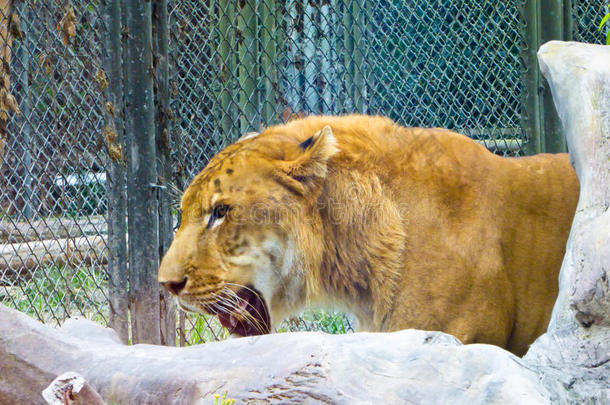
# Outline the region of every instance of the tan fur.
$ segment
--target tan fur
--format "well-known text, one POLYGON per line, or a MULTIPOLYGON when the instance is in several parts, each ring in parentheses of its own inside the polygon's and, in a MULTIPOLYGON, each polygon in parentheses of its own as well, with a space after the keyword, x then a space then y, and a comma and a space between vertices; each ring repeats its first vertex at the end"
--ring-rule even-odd
POLYGON ((520 355, 546 328, 558 290, 558 274, 579 193, 578 181, 567 155, 542 155, 515 159, 496 156, 471 139, 443 129, 402 128, 386 118, 354 115, 342 117, 310 117, 269 128, 258 136, 235 143, 219 153, 195 179, 183 195, 183 222, 159 270, 160 283, 188 280, 178 299, 186 308, 198 310, 224 285, 252 285, 261 292, 270 310, 272 325, 310 306, 329 306, 354 312, 363 331, 390 331, 408 328, 443 331, 455 335, 464 343, 482 342, 498 345, 520 355), (231 213, 219 226, 207 230, 205 220, 219 201, 232 206, 231 213), (313 135, 306 150, 299 145, 313 135))

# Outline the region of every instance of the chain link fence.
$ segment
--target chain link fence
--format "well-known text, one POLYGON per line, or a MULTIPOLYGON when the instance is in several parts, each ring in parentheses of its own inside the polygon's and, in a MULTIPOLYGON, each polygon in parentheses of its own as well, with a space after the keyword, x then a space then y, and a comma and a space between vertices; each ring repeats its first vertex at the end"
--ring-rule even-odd
POLYGON ((572 22, 572 37, 574 41, 590 43, 605 44, 605 32, 600 32, 598 28, 602 17, 608 12, 610 12, 610 2, 607 0, 590 0, 586 1, 578 0, 573 0, 571 5, 570 14, 570 18, 572 22))
MULTIPOLYGON (((527 154, 533 138, 530 121, 537 112, 529 110, 528 98, 539 92, 525 79, 533 61, 526 52, 537 44, 527 32, 532 25, 531 1, 484 2, 424 1, 287 0, 283 1, 168 0, 169 162, 173 187, 182 190, 214 154, 242 134, 308 114, 338 114, 356 112, 387 115, 405 126, 448 127, 472 136, 495 153, 509 157, 527 154)), ((104 39, 110 29, 103 15, 104 1, 0 1, 2 75, 0 101, 1 168, 0 173, 0 303, 25 312, 45 322, 59 324, 69 316, 82 315, 104 324, 111 324, 112 274, 107 269, 114 247, 108 248, 108 225, 113 215, 126 216, 112 207, 107 193, 113 159, 124 159, 121 149, 108 148, 115 139, 107 126, 108 115, 122 116, 103 94, 110 79, 104 71, 104 39)), ((596 30, 605 8, 603 0, 571 1, 564 18, 571 23, 565 38, 602 44, 606 36, 596 30)), ((176 322, 180 344, 223 339, 228 334, 214 318, 181 314, 176 322)), ((353 330, 351 320, 338 313, 313 312, 285 322, 279 330, 322 329, 336 334, 353 330)), ((123 23, 122 41, 130 40, 123 23)))
POLYGON ((90 2, 30 1, 9 2, 2 1, 0 13, 4 29, 2 34, 5 94, 13 95, 17 108, 7 111, 11 115, 3 131, 3 152, 0 170, 0 302, 49 323, 60 323, 69 316, 82 315, 102 323, 108 323, 108 300, 105 269, 107 258, 104 239, 106 230, 105 159, 100 147, 99 138, 103 125, 100 94, 95 75, 99 68, 99 43, 103 31, 96 9, 90 2))

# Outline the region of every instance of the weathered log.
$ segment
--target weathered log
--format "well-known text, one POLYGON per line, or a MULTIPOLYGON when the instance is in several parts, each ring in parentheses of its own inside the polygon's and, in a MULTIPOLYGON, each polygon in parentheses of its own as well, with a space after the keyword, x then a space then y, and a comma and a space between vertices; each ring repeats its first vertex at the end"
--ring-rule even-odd
POLYGON ((73 372, 67 372, 56 378, 46 389, 42 391, 42 395, 47 404, 52 405, 107 405, 101 397, 82 376, 73 372))
POLYGON ((50 218, 20 222, 15 222, 5 219, 0 222, 0 243, 14 243, 63 238, 71 238, 89 235, 102 235, 107 234, 107 220, 102 216, 91 216, 93 217, 73 218, 50 218))
POLYGON ((592 403, 610 403, 610 210, 610 92, 610 46, 552 41, 542 46, 538 54, 542 72, 549 83, 557 110, 563 124, 570 154, 581 184, 580 197, 567 246, 559 282, 559 294, 547 333, 538 339, 529 350, 525 359, 545 369, 543 381, 550 389, 570 391, 573 397, 586 399, 592 403))
POLYGON ((114 332, 86 320, 70 320, 59 330, 42 325, 23 314, 0 305, 0 399, 2 405, 43 403, 40 393, 56 375, 71 370, 83 376, 108 404, 213 404, 216 396, 226 394, 241 404, 319 404, 394 404, 409 403, 432 404, 549 404, 550 395, 538 381, 538 375, 529 369, 514 355, 495 346, 483 345, 462 346, 455 338, 442 333, 410 330, 393 333, 332 335, 310 332, 287 333, 237 339, 185 348, 145 345, 125 346, 114 332))
POLYGON ((31 275, 31 271, 39 266, 58 265, 103 265, 107 263, 108 255, 104 236, 88 236, 84 237, 26 242, 0 245, 0 272, 3 284, 8 284, 19 279, 28 279, 31 275))
POLYGON ((587 45, 576 43, 564 43, 555 41, 546 44, 538 51, 542 72, 549 82, 556 106, 564 127, 571 157, 581 184, 581 192, 560 276, 561 293, 551 324, 551 329, 575 328, 574 321, 585 327, 594 325, 610 327, 610 217, 610 95, 610 47, 601 45, 587 45))

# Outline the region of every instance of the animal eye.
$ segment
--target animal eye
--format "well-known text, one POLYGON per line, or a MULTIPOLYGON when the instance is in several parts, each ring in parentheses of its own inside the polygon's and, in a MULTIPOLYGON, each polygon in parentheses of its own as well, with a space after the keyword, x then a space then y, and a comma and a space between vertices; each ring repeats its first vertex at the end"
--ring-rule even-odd
POLYGON ((224 204, 220 204, 220 205, 215 206, 213 210, 213 216, 218 219, 224 217, 228 212, 230 208, 229 206, 224 204))
POLYGON ((214 207, 207 226, 209 230, 214 224, 216 220, 224 218, 229 211, 230 210, 230 206, 225 204, 219 204, 214 207))

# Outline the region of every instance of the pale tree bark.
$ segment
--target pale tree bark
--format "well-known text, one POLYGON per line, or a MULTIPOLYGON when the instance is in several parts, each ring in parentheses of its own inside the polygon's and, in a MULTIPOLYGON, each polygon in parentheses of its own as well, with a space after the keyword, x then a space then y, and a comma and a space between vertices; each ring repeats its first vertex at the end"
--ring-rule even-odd
POLYGON ((6 244, 0 244, 0 274, 3 274, 4 281, 10 283, 20 279, 29 279, 34 271, 41 266, 84 265, 91 265, 104 266, 107 262, 108 257, 106 236, 91 235, 71 238, 52 239, 6 244))
POLYGON ((0 165, 3 160, 5 145, 8 137, 7 128, 10 112, 20 113, 19 108, 15 98, 11 93, 10 72, 10 65, 12 53, 13 40, 16 38, 21 38, 23 35, 20 28, 20 21, 18 15, 12 12, 12 0, 0 0, 0 165))
POLYGON ((107 405, 101 397, 82 376, 73 372, 67 372, 56 378, 42 393, 44 400, 51 405, 107 405))
POLYGON ((610 162, 610 47, 572 43, 550 42, 541 48, 539 55, 542 72, 549 82, 558 112, 564 126, 570 153, 581 184, 581 193, 560 277, 561 289, 560 298, 555 309, 549 332, 580 326, 587 328, 593 325, 605 327, 610 326, 610 277, 610 162))
POLYGON ((553 41, 543 46, 539 53, 542 72, 549 82, 558 112, 563 124, 571 157, 581 184, 580 198, 573 224, 560 277, 560 293, 549 329, 551 333, 569 328, 610 327, 610 321, 610 208, 610 46, 588 45, 553 41))
POLYGON ((595 403, 610 403, 610 384, 607 379, 610 372, 610 119, 610 46, 553 41, 542 46, 538 54, 542 72, 550 85, 556 107, 563 125, 571 157, 581 184, 580 198, 573 223, 559 280, 560 290, 547 333, 536 341, 526 356, 527 360, 546 367, 544 379, 549 386, 567 387, 581 399, 587 398, 595 403), (603 385, 597 385, 586 375, 601 375, 603 385))

